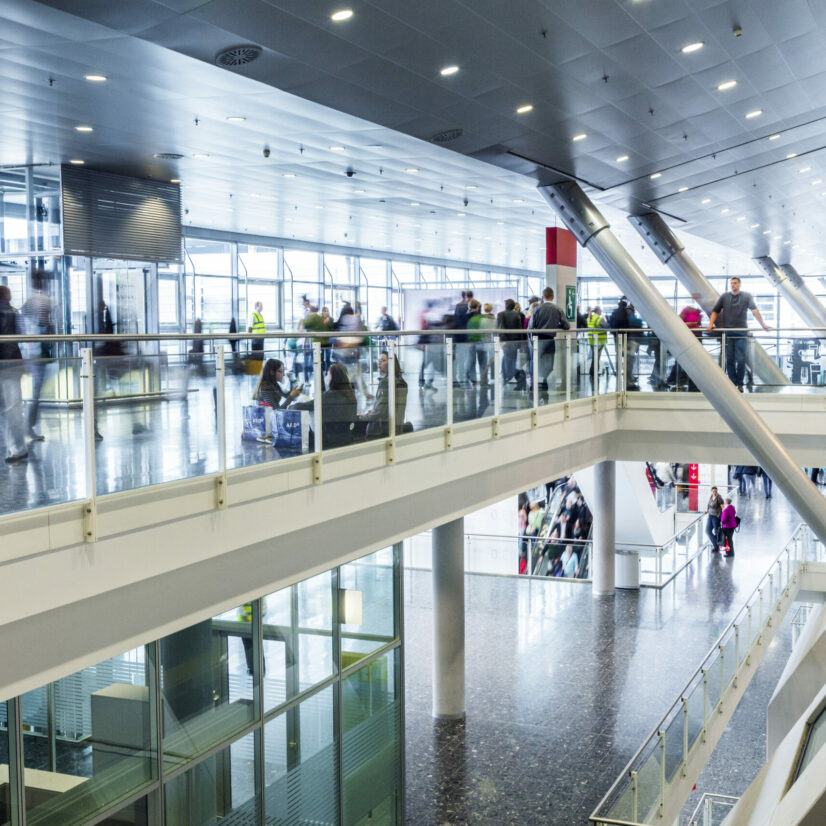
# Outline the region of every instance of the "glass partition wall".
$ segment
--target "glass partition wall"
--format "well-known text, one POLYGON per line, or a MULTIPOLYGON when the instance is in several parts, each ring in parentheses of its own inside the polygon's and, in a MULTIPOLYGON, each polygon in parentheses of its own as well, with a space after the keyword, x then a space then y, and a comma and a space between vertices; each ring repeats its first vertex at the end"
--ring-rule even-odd
POLYGON ((373 824, 380 826, 402 823, 402 691, 400 621, 400 546, 393 546, 244 604, 0 704, 0 824, 50 824, 68 826, 87 822, 182 826, 186 824, 373 824))

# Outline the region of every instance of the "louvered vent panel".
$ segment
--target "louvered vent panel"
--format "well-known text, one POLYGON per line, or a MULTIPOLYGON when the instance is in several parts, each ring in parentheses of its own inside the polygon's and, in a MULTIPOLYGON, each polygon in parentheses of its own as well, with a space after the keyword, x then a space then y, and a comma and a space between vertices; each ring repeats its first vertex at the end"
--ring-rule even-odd
POLYGON ((62 225, 64 254, 159 262, 181 263, 182 259, 180 185, 140 179, 71 166, 62 166, 61 173, 62 225))

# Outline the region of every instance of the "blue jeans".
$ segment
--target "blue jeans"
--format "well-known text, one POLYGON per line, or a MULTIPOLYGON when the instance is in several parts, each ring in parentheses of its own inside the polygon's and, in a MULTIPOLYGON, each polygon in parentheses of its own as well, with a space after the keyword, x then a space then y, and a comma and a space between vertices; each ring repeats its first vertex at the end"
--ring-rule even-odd
POLYGON ((708 514, 706 526, 706 533, 710 541, 713 548, 719 548, 721 535, 720 516, 716 516, 712 514, 708 514))
POLYGON ((730 379, 735 385, 739 386, 743 385, 748 354, 748 340, 745 333, 732 333, 726 332, 726 372, 730 379))

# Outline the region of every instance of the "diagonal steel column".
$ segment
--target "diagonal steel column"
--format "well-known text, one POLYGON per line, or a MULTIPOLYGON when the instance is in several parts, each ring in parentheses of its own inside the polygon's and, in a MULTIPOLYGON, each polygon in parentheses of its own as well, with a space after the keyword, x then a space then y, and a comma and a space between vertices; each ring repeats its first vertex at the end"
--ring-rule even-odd
POLYGON ((632 301, 655 333, 675 356, 681 365, 759 464, 769 473, 798 512, 822 541, 826 541, 826 501, 790 456, 782 444, 736 389, 705 350, 701 343, 679 319, 654 285, 612 233, 606 220, 576 183, 566 182, 561 184, 539 187, 539 191, 583 246, 588 249, 620 288, 632 301))
MULTIPOLYGON (((710 317, 713 308, 719 298, 719 294, 685 251, 685 247, 658 213, 648 213, 640 216, 629 216, 629 220, 661 261, 666 264, 687 291, 696 298, 703 311, 710 317)), ((751 349, 752 365, 756 374, 765 385, 788 385, 789 381, 780 368, 762 347, 755 340, 751 349)))
POLYGON ((813 328, 826 328, 826 310, 801 277, 791 265, 778 266, 770 256, 765 256, 754 259, 767 278, 790 303, 800 318, 808 325, 813 328))

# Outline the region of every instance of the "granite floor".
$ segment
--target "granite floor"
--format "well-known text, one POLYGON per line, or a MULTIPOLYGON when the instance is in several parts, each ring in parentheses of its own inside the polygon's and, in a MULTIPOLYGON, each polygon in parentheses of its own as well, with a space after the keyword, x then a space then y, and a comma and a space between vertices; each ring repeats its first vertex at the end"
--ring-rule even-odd
MULTIPOLYGON (((758 495, 737 505, 743 520, 734 559, 704 554, 663 591, 618 592, 614 599, 593 599, 589 585, 469 574, 466 578, 466 647, 467 719, 461 722, 435 722, 431 715, 431 650, 432 620, 431 573, 424 571, 405 571, 407 823, 422 824, 586 824, 591 811, 674 700, 718 636, 750 594, 800 520, 776 488, 772 501, 758 495)), ((742 772, 724 789, 742 791, 763 760, 763 750, 756 748, 749 768, 739 756, 742 772)))

